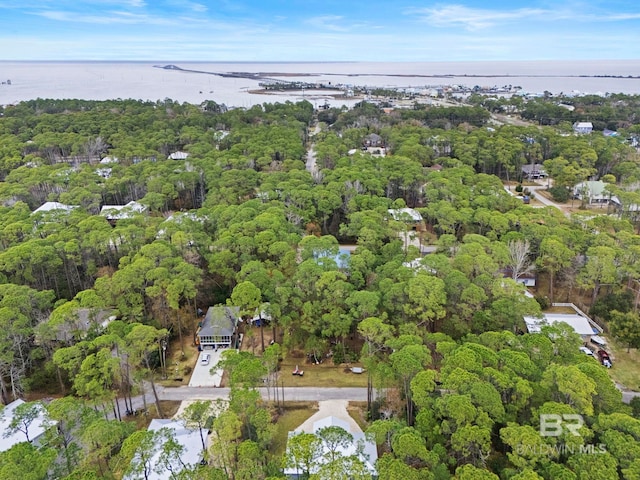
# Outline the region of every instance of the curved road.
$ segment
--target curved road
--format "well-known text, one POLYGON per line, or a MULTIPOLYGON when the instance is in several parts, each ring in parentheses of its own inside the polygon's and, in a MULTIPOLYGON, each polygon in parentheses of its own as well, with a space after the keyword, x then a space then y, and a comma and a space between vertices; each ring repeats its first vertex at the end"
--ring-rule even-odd
POLYGON ((539 201, 545 206, 555 207, 559 210, 568 218, 572 215, 563 209, 560 205, 548 199, 544 196, 539 193, 539 191, 543 191, 548 188, 544 186, 528 186, 529 190, 535 194, 535 199, 539 201))

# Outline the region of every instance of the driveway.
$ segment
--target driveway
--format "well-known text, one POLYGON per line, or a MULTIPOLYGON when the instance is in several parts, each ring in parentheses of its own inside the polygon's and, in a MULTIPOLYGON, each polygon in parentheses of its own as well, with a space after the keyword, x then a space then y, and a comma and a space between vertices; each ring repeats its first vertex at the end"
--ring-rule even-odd
POLYGON ((314 433, 313 428, 313 423, 327 417, 332 416, 344 421, 349 424, 351 433, 362 433, 362 430, 352 417, 348 413, 347 408, 349 401, 347 400, 327 400, 318 402, 318 411, 294 430, 309 433, 314 433))
POLYGON ((222 349, 216 350, 205 350, 200 353, 189 383, 189 387, 220 387, 222 378, 223 370, 215 368, 220 360, 222 349), (201 363, 202 355, 206 353, 210 355, 210 360, 207 366, 201 363), (214 373, 211 373, 212 369, 214 373))

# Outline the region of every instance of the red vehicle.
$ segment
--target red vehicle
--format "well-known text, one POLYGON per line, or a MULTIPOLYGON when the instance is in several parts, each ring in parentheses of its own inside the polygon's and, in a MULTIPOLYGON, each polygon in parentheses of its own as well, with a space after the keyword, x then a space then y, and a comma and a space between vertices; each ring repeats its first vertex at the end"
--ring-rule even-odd
POLYGON ((605 367, 610 368, 612 367, 612 364, 611 359, 609 355, 605 350, 601 349, 600 348, 597 352, 598 357, 600 361, 605 367))

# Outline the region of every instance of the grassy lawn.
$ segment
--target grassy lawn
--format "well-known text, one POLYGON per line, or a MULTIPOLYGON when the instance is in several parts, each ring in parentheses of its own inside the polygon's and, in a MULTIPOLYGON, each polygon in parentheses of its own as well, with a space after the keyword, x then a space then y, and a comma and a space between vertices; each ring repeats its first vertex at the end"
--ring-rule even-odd
POLYGON ((347 410, 350 416, 353 418, 364 432, 368 426, 368 423, 366 419, 367 409, 367 402, 359 402, 351 401, 348 405, 347 410))
MULTIPOLYGON (((280 364, 280 374, 278 380, 278 386, 282 381, 285 387, 367 387, 367 374, 354 374, 349 371, 349 367, 362 366, 358 363, 334 365, 332 359, 325 359, 319 366, 307 362, 307 358, 299 352, 292 355, 290 351, 280 364), (291 375, 296 366, 305 373, 302 377, 291 375)), ((260 328, 245 327, 241 350, 261 356, 260 328)), ((272 339, 272 327, 265 327, 263 332, 266 346, 272 339)), ((223 377, 223 386, 227 385, 226 373, 223 377)), ((360 346, 353 346, 349 347, 359 352, 360 346)))
MULTIPOLYGON (((354 374, 349 371, 346 364, 338 365, 334 365, 330 360, 318 365, 306 363, 304 359, 286 357, 280 364, 280 372, 279 381, 282 381, 285 387, 367 387, 367 374, 354 374), (297 366, 305 373, 302 377, 291 375, 297 366)), ((360 366, 357 364, 350 364, 350 366, 360 366)))
MULTIPOLYGON (((148 401, 147 405, 148 415, 140 415, 123 417, 123 420, 135 423, 138 430, 147 428, 152 419, 162 418, 158 416, 155 404, 153 401, 148 401)), ((160 401, 160 407, 163 414, 163 418, 172 418, 176 413, 180 407, 181 401, 160 401)))
POLYGON ((613 367, 607 371, 613 380, 632 390, 640 391, 640 352, 636 349, 632 349, 627 353, 627 347, 609 339, 611 354, 613 358, 613 367))
POLYGON ((574 314, 576 313, 574 309, 570 307, 558 306, 552 306, 550 307, 543 312, 545 313, 566 314, 574 314))
POLYGON ((288 435, 288 432, 293 430, 298 427, 309 418, 317 411, 317 402, 292 402, 285 405, 284 411, 278 418, 276 424, 276 429, 273 440, 272 453, 275 456, 280 456, 285 452, 288 435))

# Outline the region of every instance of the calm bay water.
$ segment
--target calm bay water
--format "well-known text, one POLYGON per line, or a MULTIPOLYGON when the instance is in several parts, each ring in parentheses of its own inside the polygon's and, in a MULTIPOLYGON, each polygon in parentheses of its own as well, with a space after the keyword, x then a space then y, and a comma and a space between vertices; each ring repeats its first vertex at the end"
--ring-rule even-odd
POLYGON ((241 72, 258 72, 273 73, 268 77, 312 82, 384 87, 416 87, 447 85, 488 86, 519 85, 525 92, 540 93, 547 90, 555 94, 563 92, 640 94, 640 60, 612 61, 562 61, 510 62, 426 62, 404 63, 345 62, 329 63, 259 63, 125 62, 0 62, 0 82, 11 81, 11 85, 0 83, 0 106, 37 98, 74 98, 99 100, 121 98, 129 98, 153 101, 168 98, 182 102, 198 104, 208 99, 231 106, 248 107, 265 102, 306 99, 319 105, 327 101, 332 105, 353 104, 354 100, 336 100, 326 95, 296 92, 279 95, 252 94, 248 91, 259 88, 257 80, 241 78, 224 78, 220 76, 154 68, 154 65, 174 64, 182 68, 214 73, 241 72))

